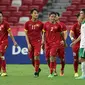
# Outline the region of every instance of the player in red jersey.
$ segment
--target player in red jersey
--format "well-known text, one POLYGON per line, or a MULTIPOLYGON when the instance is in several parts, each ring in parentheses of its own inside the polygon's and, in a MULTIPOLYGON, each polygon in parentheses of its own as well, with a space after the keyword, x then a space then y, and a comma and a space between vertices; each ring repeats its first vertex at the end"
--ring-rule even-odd
POLYGON ((61 34, 61 28, 59 24, 55 22, 56 14, 55 12, 51 12, 49 15, 49 21, 47 21, 44 25, 44 29, 43 30, 45 37, 45 53, 47 62, 50 69, 50 74, 51 75, 47 76, 51 78, 54 77, 53 70, 54 66, 55 58, 57 54, 57 49, 60 43, 59 41, 60 37, 61 36, 56 35, 60 32, 61 34))
MULTIPOLYGON (((72 41, 73 41, 79 37, 80 33, 81 24, 82 20, 80 17, 80 14, 77 15, 77 21, 79 21, 75 23, 70 31, 70 36, 72 41)), ((79 41, 78 43, 77 43, 73 46, 73 50, 74 64, 74 73, 75 71, 74 77, 78 77, 78 62, 79 58, 78 60, 78 54, 80 43, 79 41)))
POLYGON ((17 44, 11 32, 10 26, 9 26, 8 22, 7 22, 3 20, 3 14, 4 13, 0 12, 0 68, 1 76, 7 76, 6 69, 6 63, 5 56, 4 55, 8 46, 8 32, 10 34, 10 38, 11 37, 13 42, 16 47, 17 45, 17 44), (1 71, 2 69, 2 73, 1 71))
MULTIPOLYGON (((56 18, 55 18, 57 23, 61 26, 62 32, 63 37, 64 35, 64 39, 60 34, 59 32, 59 36, 62 37, 60 39, 60 43, 61 43, 58 49, 58 50, 57 54, 60 59, 61 63, 61 69, 60 76, 64 76, 64 72, 65 62, 65 50, 66 42, 65 41, 67 37, 67 30, 65 24, 62 22, 60 22, 60 15, 57 11, 56 14, 56 18)), ((56 61, 55 62, 54 70, 55 74, 54 73, 55 77, 57 75, 56 68, 56 61)), ((54 58, 56 59, 56 57, 54 58)))
MULTIPOLYGON (((57 11, 56 14, 56 22, 60 25, 62 30, 62 34, 64 37, 64 39, 61 35, 60 41, 61 43, 58 49, 58 54, 57 52, 59 59, 60 57, 61 63, 61 69, 60 76, 63 76, 64 74, 65 61, 64 57, 65 55, 65 51, 64 51, 66 44, 65 39, 66 41, 67 35, 67 30, 65 24, 62 22, 60 22, 60 15, 57 11)), ((56 63, 55 61, 55 65, 54 72, 55 70, 55 75, 57 75, 56 70, 56 63)), ((59 35, 60 35, 60 34, 59 33, 59 35)), ((55 59, 56 59, 56 58, 55 57, 55 59)))
POLYGON ((31 9, 31 13, 32 19, 26 22, 25 25, 26 40, 27 42, 28 48, 29 54, 28 52, 30 59, 31 61, 32 59, 32 65, 34 66, 35 70, 34 76, 37 77, 39 76, 39 72, 42 70, 39 68, 40 62, 40 57, 39 59, 41 47, 42 41, 42 35, 43 23, 42 22, 38 20, 38 17, 39 13, 37 9, 33 9, 32 11, 31 9))

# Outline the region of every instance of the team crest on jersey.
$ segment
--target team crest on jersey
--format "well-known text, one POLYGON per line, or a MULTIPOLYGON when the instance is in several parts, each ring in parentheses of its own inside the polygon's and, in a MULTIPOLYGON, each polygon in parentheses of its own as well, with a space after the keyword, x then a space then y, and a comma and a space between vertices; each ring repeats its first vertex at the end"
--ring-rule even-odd
POLYGON ((35 25, 38 27, 41 25, 37 24, 35 25))
POLYGON ((59 27, 56 26, 53 28, 57 29, 59 27))

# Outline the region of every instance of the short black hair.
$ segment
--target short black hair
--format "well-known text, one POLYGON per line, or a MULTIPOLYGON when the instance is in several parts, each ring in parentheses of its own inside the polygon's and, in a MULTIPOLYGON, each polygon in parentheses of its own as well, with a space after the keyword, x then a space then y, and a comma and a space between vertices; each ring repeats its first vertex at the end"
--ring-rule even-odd
POLYGON ((30 11, 31 15, 34 11, 37 11, 39 13, 38 9, 35 8, 30 11))
POLYGON ((0 13, 1 14, 3 15, 3 12, 1 10, 0 13))
POLYGON ((50 12, 49 15, 50 17, 52 14, 56 15, 56 12, 50 12))
POLYGON ((77 18, 80 16, 80 13, 79 13, 75 15, 77 18))
POLYGON ((60 16, 60 13, 58 12, 56 12, 56 15, 60 16))
POLYGON ((85 9, 82 9, 80 10, 84 12, 85 15, 85 10, 85 9))

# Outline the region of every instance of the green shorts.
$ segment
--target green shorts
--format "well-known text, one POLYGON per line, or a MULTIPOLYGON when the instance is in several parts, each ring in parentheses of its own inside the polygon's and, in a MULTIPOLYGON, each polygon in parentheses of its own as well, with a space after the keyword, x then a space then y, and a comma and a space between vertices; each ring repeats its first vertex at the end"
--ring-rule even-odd
POLYGON ((84 58, 85 60, 85 48, 80 48, 79 51, 79 56, 80 58, 84 58))

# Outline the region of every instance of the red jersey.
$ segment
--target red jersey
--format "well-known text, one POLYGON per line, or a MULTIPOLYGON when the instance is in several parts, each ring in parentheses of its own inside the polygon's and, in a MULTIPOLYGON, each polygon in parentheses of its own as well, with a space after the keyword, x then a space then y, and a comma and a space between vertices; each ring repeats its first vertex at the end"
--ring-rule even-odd
POLYGON ((71 30, 74 32, 74 38, 77 39, 79 37, 80 33, 81 24, 80 26, 78 23, 78 22, 74 24, 71 30))
POLYGON ((61 26, 62 31, 66 31, 67 30, 66 25, 62 22, 57 23, 61 26))
MULTIPOLYGON (((74 24, 71 30, 74 32, 74 39, 77 39, 79 37, 80 33, 81 24, 80 26, 78 23, 78 22, 74 24)), ((79 42, 76 44, 80 44, 80 40, 79 42)))
POLYGON ((35 22, 34 23, 31 19, 29 22, 28 20, 25 24, 25 30, 28 31, 28 35, 30 42, 37 41, 42 39, 42 38, 41 34, 42 35, 43 23, 42 22, 38 20, 35 22))
MULTIPOLYGON (((67 30, 66 25, 62 22, 58 22, 58 23, 61 27, 62 32, 67 30)), ((61 38, 61 42, 62 41, 62 37, 60 35, 59 33, 59 35, 61 38)))
POLYGON ((0 25, 0 41, 3 41, 8 40, 8 31, 10 27, 8 23, 9 22, 3 21, 0 25))
POLYGON ((45 37, 46 35, 45 39, 46 37, 46 42, 49 43, 51 43, 59 41, 60 37, 59 35, 58 37, 58 33, 62 31, 60 25, 57 23, 54 24, 49 22, 46 22, 44 25, 45 37))

